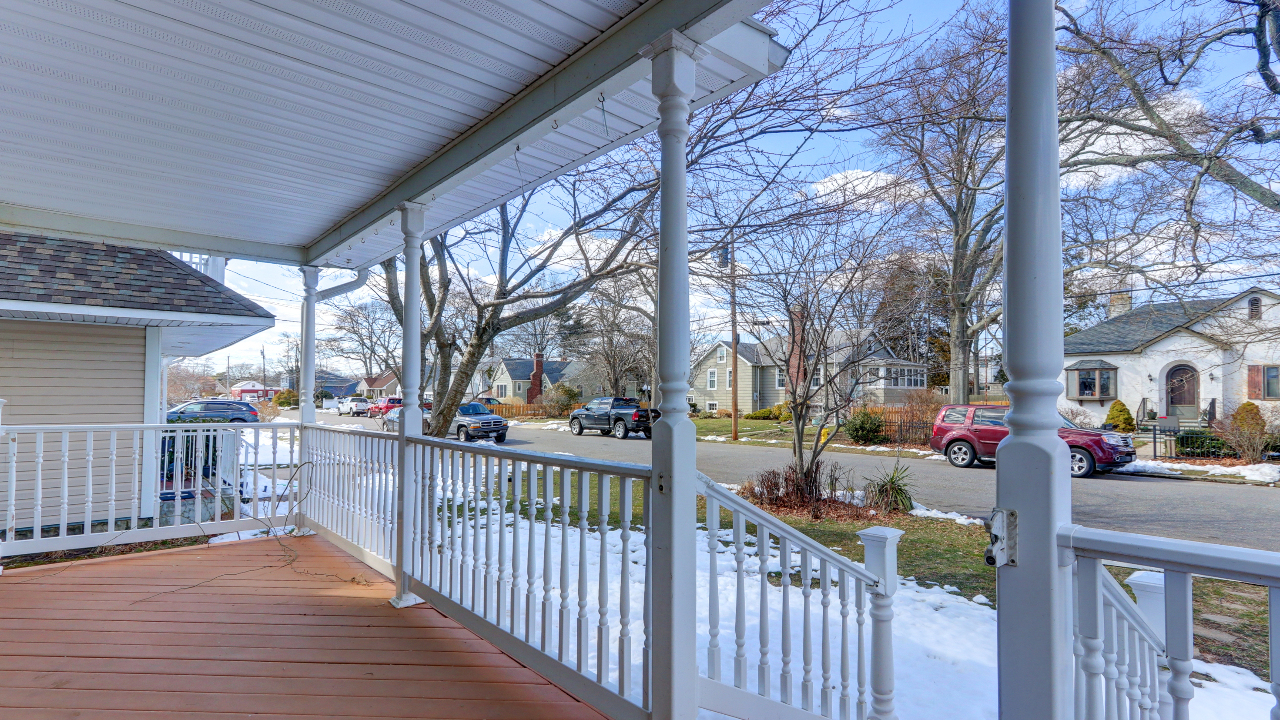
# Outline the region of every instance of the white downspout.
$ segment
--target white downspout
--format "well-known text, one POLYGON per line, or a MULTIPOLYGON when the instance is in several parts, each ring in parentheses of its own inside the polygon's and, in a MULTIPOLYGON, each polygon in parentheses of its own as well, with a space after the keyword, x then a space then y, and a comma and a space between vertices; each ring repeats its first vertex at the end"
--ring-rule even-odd
POLYGON ((1061 421, 1057 409, 1064 347, 1057 91, 1054 0, 1009 0, 1009 78, 1005 191, 1006 199, 1006 245, 1004 261, 1004 333, 1009 381, 1005 386, 1011 400, 1010 433, 997 450, 997 506, 1016 513, 1016 562, 999 566, 998 647, 999 717, 1003 720, 1067 720, 1075 716, 1073 704, 1072 575, 1069 558, 1060 557, 1056 540, 1058 527, 1071 522, 1071 485, 1068 448, 1056 434, 1061 421))

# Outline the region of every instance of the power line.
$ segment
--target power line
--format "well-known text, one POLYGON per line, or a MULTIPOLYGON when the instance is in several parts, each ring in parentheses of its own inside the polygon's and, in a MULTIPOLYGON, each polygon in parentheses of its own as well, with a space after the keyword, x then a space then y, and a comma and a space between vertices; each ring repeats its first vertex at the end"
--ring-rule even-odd
POLYGON ((1137 288, 1126 290, 1104 291, 1064 296, 1068 299, 1101 296, 1107 296, 1134 292, 1149 291, 1154 292, 1159 290, 1180 288, 1200 285, 1232 282, 1280 276, 1280 272, 1255 275, 1209 280, 1196 281, 1157 287, 1137 288))
POLYGON ((234 274, 243 278, 272 288, 301 299, 304 295, 271 284, 254 277, 248 276, 227 267, 226 271, 234 274))

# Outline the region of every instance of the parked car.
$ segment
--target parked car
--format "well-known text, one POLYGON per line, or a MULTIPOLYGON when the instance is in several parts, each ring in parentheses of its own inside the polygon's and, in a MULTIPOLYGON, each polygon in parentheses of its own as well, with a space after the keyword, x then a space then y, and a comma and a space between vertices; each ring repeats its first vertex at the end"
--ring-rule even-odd
POLYGON ((490 397, 486 397, 482 398, 478 398, 474 401, 483 404, 487 406, 495 406, 503 404, 497 399, 490 397))
POLYGON ((572 412, 570 416, 570 429, 576 435, 581 435, 588 429, 597 430, 603 435, 612 435, 619 439, 625 439, 632 433, 641 433, 647 438, 651 438, 651 422, 661 416, 658 411, 641 408, 638 398, 618 397, 600 397, 592 400, 587 405, 572 412))
POLYGON ((366 398, 359 396, 354 396, 340 399, 337 408, 339 416, 346 415, 356 416, 361 415, 367 416, 369 410, 370 404, 366 398))
POLYGON ((386 397, 378 400, 367 408, 367 416, 371 418, 381 417, 392 409, 402 405, 402 399, 398 397, 386 397))
POLYGON ((388 411, 379 418, 379 424, 381 429, 387 432, 398 433, 399 429, 400 415, 403 408, 397 407, 388 411))
POLYGON ((472 402, 461 405, 449 425, 451 432, 460 441, 470 441, 480 438, 492 437, 497 443, 505 442, 507 437, 508 425, 507 421, 498 415, 492 414, 484 404, 477 402, 472 402))
MULTIPOLYGON (((936 452, 943 453, 954 467, 969 468, 975 463, 994 464, 997 444, 1010 433, 1003 416, 1010 410, 1007 406, 964 405, 948 405, 940 410, 934 424, 930 445, 936 452)), ((1081 428, 1063 417, 1057 434, 1068 444, 1071 454, 1071 473, 1073 477, 1086 477, 1099 470, 1106 471, 1132 462, 1135 458, 1132 437, 1111 431, 1081 428)))
POLYGON ((201 400, 182 403, 167 412, 167 422, 259 422, 258 411, 248 402, 221 400, 201 400))

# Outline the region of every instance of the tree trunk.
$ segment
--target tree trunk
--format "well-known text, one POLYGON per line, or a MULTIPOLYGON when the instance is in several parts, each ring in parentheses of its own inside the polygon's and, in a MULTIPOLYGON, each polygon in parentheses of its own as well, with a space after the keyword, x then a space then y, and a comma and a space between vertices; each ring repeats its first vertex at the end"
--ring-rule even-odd
POLYGON ((949 387, 950 387, 949 402, 953 404, 967 404, 969 399, 969 366, 968 362, 970 346, 968 335, 967 313, 965 308, 958 308, 952 311, 949 340, 950 358, 949 387))

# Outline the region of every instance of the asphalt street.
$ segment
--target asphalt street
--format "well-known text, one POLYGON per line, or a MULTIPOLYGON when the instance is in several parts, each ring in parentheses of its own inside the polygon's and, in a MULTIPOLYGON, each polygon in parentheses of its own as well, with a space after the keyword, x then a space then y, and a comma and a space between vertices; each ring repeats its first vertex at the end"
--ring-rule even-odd
MULTIPOLYGON (((1079 524, 1109 529, 1280 551, 1280 489, 1213 482, 1104 474, 1073 482, 1073 518, 1079 524)), ((930 508, 984 517, 995 504, 995 470, 983 468, 956 469, 942 460, 903 458, 914 474, 915 500, 930 508)), ((568 453, 589 457, 647 464, 650 460, 650 441, 637 437, 620 440, 590 432, 581 436, 546 429, 536 423, 511 428, 506 446, 525 450, 568 453)), ((702 441, 697 444, 698 469, 719 482, 740 483, 764 469, 783 466, 790 455, 784 447, 751 446, 702 441)), ((863 477, 893 463, 893 458, 841 452, 829 456, 849 472, 863 477)), ((320 415, 320 419, 329 424, 353 423, 373 427, 376 423, 365 419, 320 415)))

